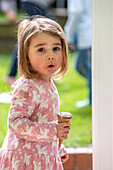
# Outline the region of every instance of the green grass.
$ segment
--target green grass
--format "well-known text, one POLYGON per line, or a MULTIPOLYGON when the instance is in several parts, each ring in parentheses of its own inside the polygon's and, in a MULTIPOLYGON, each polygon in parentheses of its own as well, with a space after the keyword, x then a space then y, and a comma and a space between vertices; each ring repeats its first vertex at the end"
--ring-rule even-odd
MULTIPOLYGON (((8 70, 8 65, 10 61, 10 55, 12 54, 8 53, 7 52, 7 56, 6 54, 0 54, 0 93, 8 91, 10 91, 10 88, 11 87, 7 86, 8 85, 4 83, 4 79, 7 74, 8 70)), ((10 105, 11 104, 6 104, 0 103, 0 146, 2 145, 4 138, 6 134, 7 128, 7 118, 10 105)))
MULTIPOLYGON (((64 78, 58 83, 56 83, 57 88, 59 92, 60 100, 60 111, 64 111, 72 113, 71 128, 68 139, 62 142, 64 143, 66 147, 77 147, 90 146, 92 142, 92 118, 91 107, 89 106, 81 108, 77 108, 76 109, 75 104, 77 101, 85 99, 87 96, 88 91, 85 79, 78 74, 73 68, 73 55, 69 55, 69 67, 67 72, 64 78)), ((11 54, 9 53, 3 53, 1 54, 0 55, 0 93, 3 92, 9 91, 11 90, 9 86, 8 85, 4 83, 4 78, 7 74, 9 66, 10 58, 11 54)), ((2 145, 7 129, 7 118, 10 106, 10 104, 4 104, 0 103, 0 146, 2 145)))

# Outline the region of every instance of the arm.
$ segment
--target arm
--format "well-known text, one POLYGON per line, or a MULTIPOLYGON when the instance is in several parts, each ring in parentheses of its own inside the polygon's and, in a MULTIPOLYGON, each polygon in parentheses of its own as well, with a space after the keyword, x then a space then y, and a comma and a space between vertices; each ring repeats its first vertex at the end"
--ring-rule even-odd
POLYGON ((12 22, 15 22, 17 18, 17 4, 16 0, 1 0, 1 9, 5 14, 8 19, 12 22))
POLYGON ((64 28, 65 34, 66 34, 66 38, 68 43, 71 43, 74 35, 75 35, 76 31, 77 25, 81 16, 84 11, 84 5, 83 0, 68 0, 68 19, 64 28))
POLYGON ((26 83, 25 83, 15 90, 12 100, 12 105, 10 110, 9 121, 9 127, 10 131, 16 135, 18 137, 26 139, 32 141, 40 141, 38 140, 52 141, 57 140, 57 136, 56 123, 35 122, 32 122, 29 118, 33 113, 36 107, 39 103, 39 92, 35 90, 34 89, 32 86, 26 83))

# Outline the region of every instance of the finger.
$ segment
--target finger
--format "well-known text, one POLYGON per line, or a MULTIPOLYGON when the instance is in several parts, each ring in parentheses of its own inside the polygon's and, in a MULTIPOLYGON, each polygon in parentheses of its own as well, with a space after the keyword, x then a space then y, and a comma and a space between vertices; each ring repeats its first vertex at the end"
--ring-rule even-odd
POLYGON ((68 122, 66 122, 62 124, 64 128, 65 127, 70 127, 70 123, 68 122))
POLYGON ((66 131, 62 134, 64 135, 68 135, 69 133, 69 131, 66 131))
POLYGON ((60 132, 62 133, 60 133, 61 135, 65 134, 69 134, 69 130, 71 129, 67 128, 62 128, 60 132))
POLYGON ((69 158, 69 155, 67 154, 62 157, 61 158, 62 163, 66 162, 69 158))
POLYGON ((58 123, 59 125, 66 126, 70 126, 70 123, 68 122, 61 122, 63 123, 58 123))
POLYGON ((60 138, 60 139, 65 140, 68 138, 68 135, 62 135, 60 138))
POLYGON ((66 129, 65 130, 69 131, 70 129, 70 127, 66 127, 68 126, 62 128, 66 129))

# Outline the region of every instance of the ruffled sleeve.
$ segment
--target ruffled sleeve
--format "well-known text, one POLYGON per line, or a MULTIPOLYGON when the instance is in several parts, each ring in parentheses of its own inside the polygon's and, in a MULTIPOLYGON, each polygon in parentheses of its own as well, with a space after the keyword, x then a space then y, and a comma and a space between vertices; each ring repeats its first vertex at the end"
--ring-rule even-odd
POLYGON ((62 157, 67 154, 67 152, 63 144, 62 143, 59 149, 59 153, 60 157, 62 157))

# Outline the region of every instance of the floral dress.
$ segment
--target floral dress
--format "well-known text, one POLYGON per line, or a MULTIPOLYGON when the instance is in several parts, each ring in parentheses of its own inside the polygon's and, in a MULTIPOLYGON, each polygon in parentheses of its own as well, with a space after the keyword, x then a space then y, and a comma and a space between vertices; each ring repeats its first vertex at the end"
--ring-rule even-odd
POLYGON ((59 102, 58 93, 55 87, 53 82, 48 82, 38 79, 26 79, 22 77, 20 80, 13 93, 12 102, 8 119, 8 131, 5 138, 3 145, 0 152, 0 170, 62 170, 63 168, 61 161, 61 157, 66 154, 65 148, 64 150, 63 144, 59 149, 59 140, 57 137, 57 132, 56 128, 57 120, 57 114, 59 111, 59 102))

